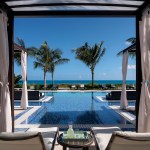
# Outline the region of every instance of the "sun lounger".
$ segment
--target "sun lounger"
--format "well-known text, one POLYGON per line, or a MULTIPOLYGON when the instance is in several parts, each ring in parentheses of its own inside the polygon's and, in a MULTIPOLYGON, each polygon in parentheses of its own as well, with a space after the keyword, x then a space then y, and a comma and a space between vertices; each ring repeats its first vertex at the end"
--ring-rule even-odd
MULTIPOLYGON (((106 95, 106 99, 109 100, 120 100, 121 96, 121 91, 112 91, 106 95)), ((126 91, 127 95, 127 99, 130 100, 136 100, 136 91, 134 90, 132 91, 126 91)))
MULTIPOLYGON (((39 100, 45 96, 45 94, 44 96, 41 92, 37 91, 28 90, 28 100, 39 100)), ((17 100, 21 100, 22 92, 23 91, 14 91, 14 99, 17 100)))
POLYGON ((57 132, 57 128, 36 128, 31 131, 29 132, 8 133, 4 132, 0 133, 0 150, 53 150, 54 148, 55 141, 57 132), (48 132, 43 132, 46 130, 48 132), (54 139, 50 138, 53 137, 54 137, 54 139))
POLYGON ((116 127, 92 127, 91 130, 94 136, 96 147, 98 150, 105 150, 105 149, 108 144, 113 132, 116 131, 120 131, 120 128, 116 127))
POLYGON ((3 150, 45 150, 45 148, 42 136, 40 133, 36 132, 29 133, 25 132, 23 133, 0 133, 0 149, 3 150))
POLYGON ((92 130, 92 132, 94 135, 95 140, 96 144, 98 150, 149 150, 150 148, 150 133, 144 133, 126 132, 120 131, 120 129, 116 127, 94 127, 90 129, 92 130))
POLYGON ((129 85, 129 89, 135 89, 135 85, 134 84, 130 84, 132 85, 129 85))
POLYGON ((104 90, 107 90, 109 88, 105 85, 107 84, 104 84, 100 85, 100 88, 104 90))
POLYGON ((77 89, 76 86, 77 85, 71 85, 71 89, 77 89))
POLYGON ((110 84, 110 89, 115 89, 117 87, 113 84, 110 84))
POLYGON ((57 90, 58 89, 58 85, 53 85, 53 87, 51 87, 51 90, 57 90))
POLYGON ((84 90, 84 84, 81 84, 80 87, 80 89, 84 90))
POLYGON ((42 128, 37 128, 33 127, 35 128, 31 128, 26 132, 37 132, 37 131, 41 133, 44 143, 44 144, 46 148, 46 150, 53 150, 55 146, 56 139, 58 131, 58 128, 56 127, 42 128))

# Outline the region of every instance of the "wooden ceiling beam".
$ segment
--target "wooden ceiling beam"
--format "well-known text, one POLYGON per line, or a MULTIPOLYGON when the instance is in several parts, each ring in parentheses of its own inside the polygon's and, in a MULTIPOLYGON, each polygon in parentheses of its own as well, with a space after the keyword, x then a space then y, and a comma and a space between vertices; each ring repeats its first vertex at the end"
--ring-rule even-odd
POLYGON ((16 17, 41 17, 45 16, 46 18, 46 16, 59 17, 135 17, 136 13, 136 11, 87 11, 89 10, 85 11, 51 11, 47 10, 49 11, 15 11, 14 14, 16 17))
POLYGON ((119 7, 129 7, 138 8, 139 6, 140 5, 136 5, 132 4, 134 5, 128 4, 120 4, 106 3, 37 3, 35 4, 18 5, 9 6, 12 8, 16 8, 29 7, 40 7, 47 6, 45 7, 50 6, 104 6, 119 7))

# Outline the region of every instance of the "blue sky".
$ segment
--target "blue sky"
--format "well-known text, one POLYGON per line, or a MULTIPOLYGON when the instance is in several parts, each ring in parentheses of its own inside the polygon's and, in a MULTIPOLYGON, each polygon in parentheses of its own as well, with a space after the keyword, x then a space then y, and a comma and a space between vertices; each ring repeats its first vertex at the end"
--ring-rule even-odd
MULTIPOLYGON (((69 58, 71 62, 56 67, 54 78, 56 80, 91 80, 91 73, 89 68, 84 64, 78 60, 76 60, 74 54, 70 51, 73 49, 82 46, 87 41, 91 46, 104 40, 104 47, 106 48, 106 52, 104 56, 96 67, 95 70, 95 80, 122 80, 122 69, 121 71, 122 63, 122 57, 116 57, 117 52, 127 47, 126 39, 131 37, 135 37, 135 18, 15 18, 15 29, 14 40, 17 37, 21 38, 25 41, 26 47, 34 46, 39 48, 41 44, 45 41, 47 41, 50 47, 54 49, 57 48, 61 49, 63 52, 63 57, 69 58)), ((43 71, 40 69, 33 69, 33 59, 28 58, 28 80, 43 80, 43 71)), ((135 59, 129 59, 129 62, 127 78, 129 80, 135 80, 135 73, 136 75, 135 66, 135 59)), ((18 67, 15 63, 15 74, 21 74, 21 67, 18 67)), ((49 72, 46 79, 51 80, 51 75, 49 72)))

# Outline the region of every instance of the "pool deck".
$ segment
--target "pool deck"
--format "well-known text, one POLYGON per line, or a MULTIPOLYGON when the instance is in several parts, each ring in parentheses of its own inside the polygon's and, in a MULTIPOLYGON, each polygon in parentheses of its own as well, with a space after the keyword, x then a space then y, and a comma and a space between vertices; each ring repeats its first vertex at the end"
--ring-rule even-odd
MULTIPOLYGON (((45 102, 49 101, 54 97, 52 96, 46 96, 38 100, 29 100, 29 102, 45 102)), ((20 102, 20 100, 13 100, 16 102, 20 102)))
MULTIPOLYGON (((128 112, 129 111, 134 111, 135 110, 135 106, 128 106, 126 110, 122 110, 121 111, 120 106, 112 105, 114 106, 108 106, 115 111, 127 120, 135 126, 136 122, 136 116, 128 112)), ((109 102, 103 98, 105 97, 97 96, 97 99, 100 101, 105 102, 109 102)), ((114 101, 110 101, 113 102, 119 102, 115 100, 112 100, 114 101)), ((136 100, 131 100, 134 101, 136 100)))

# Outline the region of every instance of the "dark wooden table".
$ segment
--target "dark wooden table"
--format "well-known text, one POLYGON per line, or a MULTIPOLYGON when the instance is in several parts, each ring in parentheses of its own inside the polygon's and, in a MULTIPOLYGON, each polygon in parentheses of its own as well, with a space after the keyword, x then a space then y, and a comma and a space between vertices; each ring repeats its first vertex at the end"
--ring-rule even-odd
POLYGON ((93 142, 93 136, 92 135, 88 133, 87 136, 88 138, 86 140, 76 139, 67 139, 63 140, 63 133, 59 135, 57 139, 57 141, 62 147, 63 145, 63 150, 66 150, 67 147, 72 148, 83 148, 83 150, 88 150, 88 148, 93 142))

